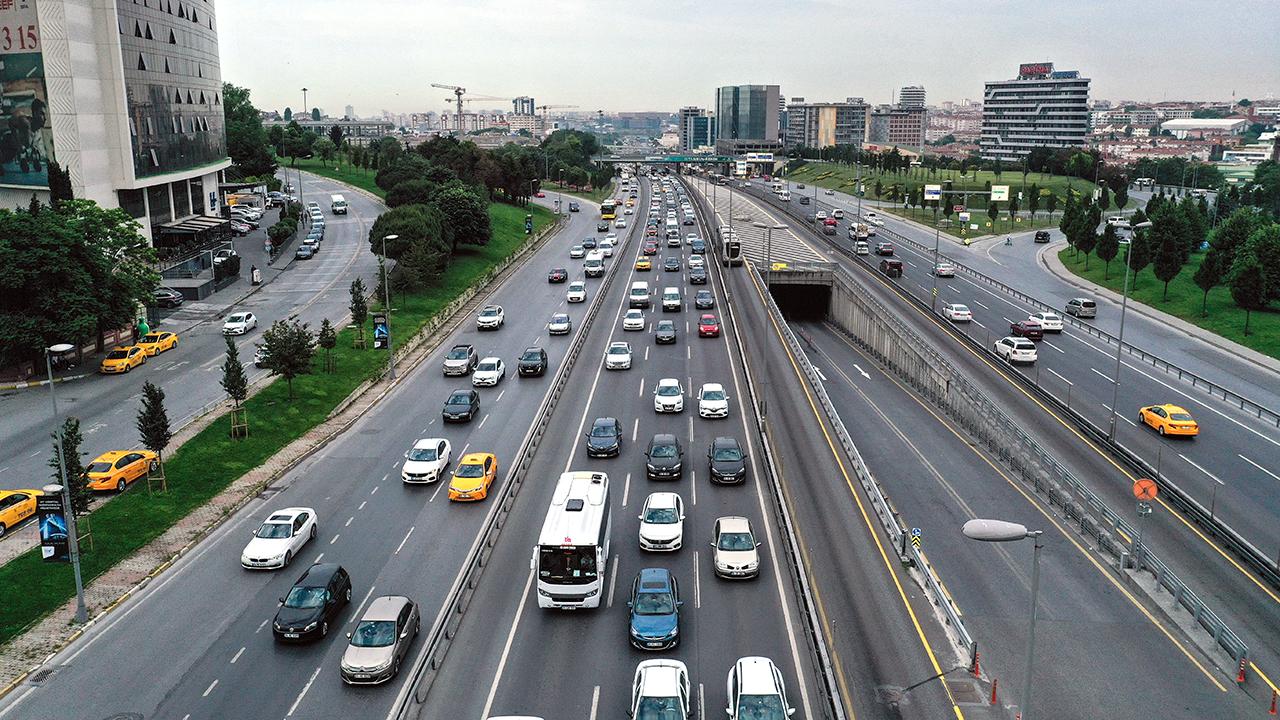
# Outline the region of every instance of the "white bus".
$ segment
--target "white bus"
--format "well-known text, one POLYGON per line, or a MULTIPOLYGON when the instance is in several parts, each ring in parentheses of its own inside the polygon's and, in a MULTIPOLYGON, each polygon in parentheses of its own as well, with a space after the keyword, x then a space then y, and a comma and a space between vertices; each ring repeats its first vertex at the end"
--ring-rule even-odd
POLYGON ((611 527, 611 511, 607 473, 572 470, 560 476, 531 561, 537 573, 537 597, 539 607, 564 609, 595 608, 600 606, 609 555, 611 527))

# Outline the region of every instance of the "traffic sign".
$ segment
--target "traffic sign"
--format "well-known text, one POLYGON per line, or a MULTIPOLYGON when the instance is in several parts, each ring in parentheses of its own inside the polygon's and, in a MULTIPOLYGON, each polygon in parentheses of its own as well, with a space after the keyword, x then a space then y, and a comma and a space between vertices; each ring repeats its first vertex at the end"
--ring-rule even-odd
POLYGON ((1010 187, 1006 185, 993 185, 991 188, 990 200, 998 202, 1008 201, 1010 187))
POLYGON ((958 204, 953 206, 953 212, 961 213, 965 211, 965 205, 958 204))
POLYGON ((1153 480, 1146 478, 1140 478, 1133 483, 1133 493, 1136 499, 1142 501, 1148 501, 1153 500, 1157 497, 1158 489, 1157 484, 1153 480))
POLYGON ((941 184, 926 184, 924 187, 924 200, 940 200, 941 196, 942 188, 941 184))
POLYGON ((910 532, 912 537, 921 537, 922 533, 921 529, 917 527, 913 527, 910 532))

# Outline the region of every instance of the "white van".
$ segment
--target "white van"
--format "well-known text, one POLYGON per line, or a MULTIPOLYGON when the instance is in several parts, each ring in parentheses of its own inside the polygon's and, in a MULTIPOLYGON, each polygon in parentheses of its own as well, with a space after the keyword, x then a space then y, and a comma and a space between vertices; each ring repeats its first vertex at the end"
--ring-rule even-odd
POLYGON ((586 277, 598 277, 602 276, 604 272, 603 253, 599 250, 592 250, 587 253, 584 259, 583 266, 586 277))
POLYGON ((778 196, 780 200, 785 202, 789 202, 791 198, 791 193, 789 189, 783 189, 778 192, 778 196))
POLYGON ((662 295, 662 309, 664 312, 673 311, 680 311, 682 308, 682 298, 677 287, 664 287, 662 295))
POLYGON ((347 203, 342 194, 333 194, 331 197, 331 212, 334 214, 347 214, 348 208, 347 203))
POLYGON ((631 284, 628 299, 628 308, 642 308, 646 309, 650 307, 650 290, 647 282, 643 281, 636 281, 631 284))

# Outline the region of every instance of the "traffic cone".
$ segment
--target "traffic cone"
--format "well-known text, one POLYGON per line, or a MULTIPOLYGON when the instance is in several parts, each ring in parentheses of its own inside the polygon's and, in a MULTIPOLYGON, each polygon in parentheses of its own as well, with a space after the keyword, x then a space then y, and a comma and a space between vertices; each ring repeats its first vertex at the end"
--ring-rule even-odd
POLYGON ((1270 707, 1269 714, 1273 716, 1277 715, 1277 691, 1273 689, 1270 707))
POLYGON ((1242 658, 1239 663, 1238 674, 1236 680, 1237 684, 1244 684, 1246 681, 1245 667, 1246 669, 1247 658, 1242 658))
MULTIPOLYGON (((992 683, 990 705, 997 705, 997 695, 998 679, 993 679, 992 683)), ((1274 706, 1274 700, 1273 703, 1274 706)))
POLYGON ((974 676, 979 678, 981 674, 980 667, 980 653, 975 650, 974 655, 974 660, 972 670, 974 676))

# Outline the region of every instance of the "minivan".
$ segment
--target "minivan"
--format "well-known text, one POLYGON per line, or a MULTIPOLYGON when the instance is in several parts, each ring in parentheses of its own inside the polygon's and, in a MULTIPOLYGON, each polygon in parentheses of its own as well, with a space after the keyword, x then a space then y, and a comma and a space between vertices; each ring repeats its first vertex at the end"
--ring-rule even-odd
POLYGON ((629 308, 646 308, 650 307, 650 293, 648 283, 644 281, 637 281, 632 283, 629 294, 628 305, 629 308))
POLYGON ((331 212, 334 214, 347 214, 348 208, 347 203, 342 194, 333 194, 331 197, 331 212))
POLYGON ((680 311, 682 308, 682 298, 677 287, 667 287, 663 289, 662 300, 662 309, 664 312, 673 311, 680 311))
POLYGON ((603 253, 598 250, 593 250, 588 252, 583 262, 584 272, 587 277, 598 277, 604 274, 603 253))
POLYGON ((1065 310, 1066 313, 1080 318, 1095 318, 1097 313, 1097 308, 1094 300, 1086 298, 1072 298, 1066 303, 1065 310))

